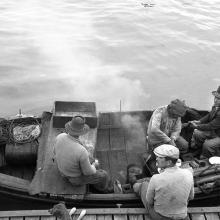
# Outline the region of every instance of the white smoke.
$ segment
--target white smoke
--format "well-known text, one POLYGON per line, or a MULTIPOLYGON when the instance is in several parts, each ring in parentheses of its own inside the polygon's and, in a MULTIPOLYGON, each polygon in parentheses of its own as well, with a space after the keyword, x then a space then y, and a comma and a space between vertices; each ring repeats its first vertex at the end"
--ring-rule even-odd
POLYGON ((50 86, 46 95, 48 98, 45 102, 53 99, 67 101, 96 101, 99 110, 112 111, 119 110, 119 105, 120 99, 122 104, 122 110, 127 110, 145 108, 149 95, 145 93, 140 80, 134 79, 129 79, 125 73, 131 71, 127 65, 120 64, 109 64, 101 59, 105 54, 97 54, 96 51, 99 46, 99 42, 104 44, 103 40, 106 36, 98 36, 94 27, 94 23, 92 13, 80 11, 74 10, 73 14, 67 13, 66 18, 60 11, 61 2, 57 1, 53 6, 45 7, 48 2, 42 3, 33 0, 24 2, 16 8, 12 14, 16 19, 15 24, 18 30, 23 31, 29 40, 29 46, 38 52, 42 63, 38 62, 39 66, 37 67, 30 66, 27 72, 32 71, 32 78, 27 79, 24 75, 20 77, 20 81, 31 80, 36 80, 40 85, 42 81, 49 81, 49 85, 53 78, 57 81, 63 82, 67 85, 61 89, 54 84, 54 87, 50 86), (50 88, 54 91, 49 91, 50 88))

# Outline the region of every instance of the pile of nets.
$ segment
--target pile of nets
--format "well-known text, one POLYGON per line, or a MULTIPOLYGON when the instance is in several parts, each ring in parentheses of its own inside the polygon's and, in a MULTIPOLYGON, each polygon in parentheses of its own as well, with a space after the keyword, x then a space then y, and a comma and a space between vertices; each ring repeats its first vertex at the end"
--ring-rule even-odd
POLYGON ((6 121, 6 120, 0 123, 0 139, 3 143, 3 141, 7 143, 13 143, 22 144, 26 143, 31 142, 39 137, 41 133, 41 126, 36 118, 30 118, 27 120, 14 120, 6 121))

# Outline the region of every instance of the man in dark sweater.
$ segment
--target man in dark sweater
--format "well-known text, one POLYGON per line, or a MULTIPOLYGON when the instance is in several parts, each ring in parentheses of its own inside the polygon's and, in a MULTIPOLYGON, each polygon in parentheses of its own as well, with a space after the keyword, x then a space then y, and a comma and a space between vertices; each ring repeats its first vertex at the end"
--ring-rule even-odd
POLYGON ((200 158, 201 159, 209 158, 215 155, 216 155, 217 150, 220 149, 220 85, 217 90, 212 92, 214 96, 214 104, 211 111, 206 115, 198 121, 191 121, 191 124, 194 129, 195 127, 192 138, 191 145, 192 148, 201 148, 202 152, 200 158))

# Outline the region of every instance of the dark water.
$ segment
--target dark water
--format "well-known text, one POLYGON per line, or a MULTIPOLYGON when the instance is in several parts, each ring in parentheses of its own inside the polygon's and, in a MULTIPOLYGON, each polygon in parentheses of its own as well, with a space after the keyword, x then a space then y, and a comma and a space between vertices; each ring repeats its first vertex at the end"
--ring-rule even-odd
POLYGON ((193 107, 201 109, 210 109, 213 99, 211 92, 217 88, 220 83, 220 0, 200 0, 196 1, 186 0, 129 0, 125 1, 119 0, 106 1, 100 0, 87 1, 69 0, 0 0, 0 77, 0 101, 1 105, 0 116, 8 116, 17 114, 19 108, 24 113, 40 114, 42 110, 51 110, 54 100, 81 101, 96 101, 98 111, 110 111, 119 110, 119 104, 121 99, 122 110, 151 109, 168 103, 173 98, 185 99, 187 104, 193 107))

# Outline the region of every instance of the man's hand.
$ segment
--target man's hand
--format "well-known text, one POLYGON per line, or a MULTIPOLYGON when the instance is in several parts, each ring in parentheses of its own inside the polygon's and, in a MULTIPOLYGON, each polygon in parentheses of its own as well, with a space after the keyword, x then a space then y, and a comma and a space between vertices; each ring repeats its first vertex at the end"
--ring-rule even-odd
POLYGON ((174 139, 172 139, 166 144, 168 144, 172 145, 176 147, 176 145, 174 139))
POLYGON ((196 128, 197 128, 199 123, 201 122, 197 121, 190 121, 190 126, 195 129, 196 128))
POLYGON ((99 162, 96 158, 95 161, 91 164, 94 165, 97 169, 99 165, 99 162))

